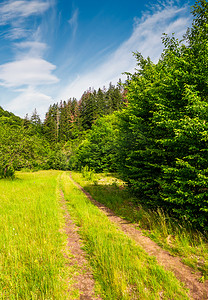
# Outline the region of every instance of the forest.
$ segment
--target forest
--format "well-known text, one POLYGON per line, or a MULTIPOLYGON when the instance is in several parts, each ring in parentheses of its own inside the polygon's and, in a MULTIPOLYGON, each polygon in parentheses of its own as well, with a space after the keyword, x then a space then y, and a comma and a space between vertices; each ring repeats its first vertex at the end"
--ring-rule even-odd
POLYGON ((178 40, 174 35, 162 35, 163 51, 158 62, 154 64, 149 57, 145 58, 138 52, 134 53, 136 64, 135 73, 126 73, 127 79, 123 84, 120 80, 116 86, 110 83, 108 88, 95 90, 91 88, 84 92, 80 100, 74 98, 55 103, 48 108, 43 121, 35 110, 30 117, 20 118, 0 107, 0 178, 15 178, 15 171, 62 170, 75 170, 80 171, 88 169, 95 173, 106 172, 116 173, 124 182, 134 196, 134 205, 143 204, 150 208, 160 208, 170 214, 173 218, 185 220, 202 231, 207 231, 208 227, 208 82, 208 5, 206 0, 201 0, 196 2, 192 9, 193 20, 192 27, 188 28, 182 40, 178 40))

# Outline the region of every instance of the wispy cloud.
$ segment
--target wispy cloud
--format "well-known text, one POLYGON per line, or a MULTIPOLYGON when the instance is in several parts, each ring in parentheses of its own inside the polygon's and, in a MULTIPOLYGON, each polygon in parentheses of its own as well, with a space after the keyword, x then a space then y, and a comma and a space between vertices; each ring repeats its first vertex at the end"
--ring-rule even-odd
POLYGON ((47 48, 47 45, 44 43, 37 41, 23 41, 25 42, 16 43, 15 45, 17 49, 17 51, 16 56, 23 57, 33 57, 31 58, 38 57, 42 57, 43 54, 47 48))
POLYGON ((48 108, 50 104, 54 101, 51 96, 49 96, 39 91, 32 87, 28 87, 28 88, 22 91, 22 93, 15 98, 9 103, 4 108, 18 115, 24 116, 28 113, 32 113, 32 110, 33 112, 35 108, 38 108, 38 112, 40 115, 42 119, 43 119, 48 108))
POLYGON ((78 16, 79 12, 78 7, 73 13, 71 17, 68 21, 69 25, 70 24, 72 31, 73 36, 75 36, 76 32, 77 32, 78 24, 78 16))
POLYGON ((28 28, 27 23, 30 17, 41 15, 45 12, 50 8, 52 4, 50 1, 36 0, 28 1, 24 0, 20 1, 15 1, 9 0, 11 1, 5 1, 0 4, 0 26, 5 26, 6 24, 8 28, 3 33, 4 38, 12 40, 18 40, 32 35, 33 33, 31 28, 28 28))
POLYGON ((29 1, 24 0, 20 1, 4 1, 0 6, 0 26, 4 26, 3 36, 13 41, 11 45, 15 57, 8 63, 0 65, 0 86, 12 91, 20 94, 4 106, 5 108, 14 112, 22 116, 36 107, 39 107, 39 110, 46 110, 52 98, 44 93, 37 91, 42 87, 56 83, 60 80, 52 73, 57 67, 43 58, 47 45, 46 43, 41 42, 42 34, 40 26, 36 27, 29 17, 39 16, 48 10, 54 4, 54 0, 35 0, 29 1))
POLYGON ((5 25, 16 20, 20 18, 26 18, 32 15, 35 15, 40 14, 44 12, 49 8, 50 4, 47 2, 39 0, 39 1, 35 0, 33 1, 9 1, 3 2, 0 6, 0 25, 5 25))
POLYGON ((67 99, 70 97, 76 97, 79 99, 83 91, 88 89, 90 87, 98 88, 107 85, 111 82, 116 83, 119 78, 127 78, 121 75, 124 72, 134 72, 135 64, 136 64, 132 52, 140 51, 144 57, 150 56, 154 63, 159 59, 163 48, 161 41, 161 36, 164 32, 168 34, 175 32, 176 36, 182 37, 182 35, 190 24, 190 18, 188 12, 188 6, 180 7, 169 4, 166 6, 160 7, 151 14, 145 14, 142 19, 136 21, 132 34, 129 39, 123 42, 118 49, 107 58, 103 63, 93 70, 88 70, 83 74, 78 74, 76 79, 70 81, 66 87, 62 89, 62 91, 59 96, 60 99, 67 99))
POLYGON ((31 32, 32 31, 24 28, 18 27, 14 27, 16 28, 11 28, 4 32, 3 31, 3 36, 8 39, 13 40, 18 40, 24 38, 26 38, 31 32))

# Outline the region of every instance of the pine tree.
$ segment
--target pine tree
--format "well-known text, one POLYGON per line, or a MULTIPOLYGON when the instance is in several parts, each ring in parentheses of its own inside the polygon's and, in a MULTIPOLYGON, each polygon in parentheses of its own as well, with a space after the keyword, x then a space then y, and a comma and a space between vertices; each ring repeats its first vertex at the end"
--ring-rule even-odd
POLYGON ((79 109, 82 126, 85 130, 90 129, 96 118, 96 104, 95 95, 89 91, 85 92, 84 92, 79 103, 79 109))
POLYGON ((46 114, 44 122, 44 132, 49 141, 53 143, 57 143, 59 139, 59 109, 58 104, 52 104, 54 105, 50 105, 49 110, 46 114))
POLYGON ((106 107, 105 96, 102 90, 99 88, 97 92, 95 97, 96 99, 96 118, 99 118, 97 117, 102 116, 106 114, 106 107))
POLYGON ((41 132, 42 134, 42 125, 40 117, 38 113, 37 112, 36 107, 35 110, 34 110, 30 119, 30 123, 33 124, 34 128, 35 131, 40 134, 41 132))

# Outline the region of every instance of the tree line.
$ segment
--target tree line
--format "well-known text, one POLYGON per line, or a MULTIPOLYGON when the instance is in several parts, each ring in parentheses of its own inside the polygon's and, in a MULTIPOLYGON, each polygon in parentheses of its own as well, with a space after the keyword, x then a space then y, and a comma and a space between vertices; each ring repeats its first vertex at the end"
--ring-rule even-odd
POLYGON ((90 88, 89 90, 84 92, 79 102, 74 98, 67 101, 61 101, 50 106, 46 113, 45 118, 42 122, 36 108, 29 119, 27 114, 24 120, 4 110, 0 106, 0 178, 9 177, 13 177, 15 170, 19 170, 23 168, 34 170, 41 169, 68 169, 70 164, 69 160, 72 155, 72 148, 75 149, 81 142, 86 134, 99 117, 110 114, 116 110, 120 109, 124 106, 125 100, 123 89, 120 82, 116 87, 110 83, 108 89, 105 88, 96 90, 90 88))
POLYGON ((89 90, 84 92, 80 100, 78 101, 74 98, 67 101, 60 101, 60 103, 57 103, 50 106, 43 123, 43 132, 50 142, 59 142, 63 143, 77 138, 83 131, 89 130, 98 118, 102 116, 111 114, 115 111, 121 109, 124 105, 125 101, 124 96, 123 89, 120 82, 117 86, 113 86, 111 82, 108 89, 103 89, 102 91, 99 87, 98 91, 90 88, 89 90))

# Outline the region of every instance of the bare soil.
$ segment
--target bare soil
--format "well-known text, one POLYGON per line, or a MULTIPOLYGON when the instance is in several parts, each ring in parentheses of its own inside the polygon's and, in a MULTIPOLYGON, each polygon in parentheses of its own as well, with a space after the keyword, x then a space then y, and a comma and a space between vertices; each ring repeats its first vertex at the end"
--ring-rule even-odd
POLYGON ((189 293, 190 299, 199 300, 204 300, 208 299, 208 280, 203 283, 199 282, 201 275, 199 272, 194 272, 194 270, 187 266, 182 263, 179 257, 172 256, 169 252, 164 250, 149 238, 143 235, 141 231, 137 229, 135 225, 115 215, 112 210, 111 210, 92 198, 92 196, 87 192, 77 183, 70 177, 74 184, 80 189, 81 189, 94 205, 95 205, 108 216, 109 219, 120 227, 123 232, 136 241, 148 254, 156 257, 158 263, 163 266, 167 270, 172 271, 179 280, 184 283, 185 287, 189 289, 189 293))
MULTIPOLYGON (((62 190, 61 192, 60 190, 62 208, 63 208, 65 215, 65 231, 67 235, 67 247, 66 252, 64 255, 67 258, 69 267, 74 266, 78 266, 78 272, 74 275, 73 279, 73 283, 72 285, 74 289, 78 289, 80 293, 80 297, 76 300, 99 300, 103 299, 99 296, 96 296, 94 291, 95 283, 92 273, 92 271, 88 263, 86 257, 86 253, 82 249, 83 244, 81 239, 78 233, 78 228, 73 222, 70 217, 67 207, 62 190), (66 254, 68 252, 72 254, 70 257, 66 254)), ((70 285, 68 291, 70 293, 70 285)))

